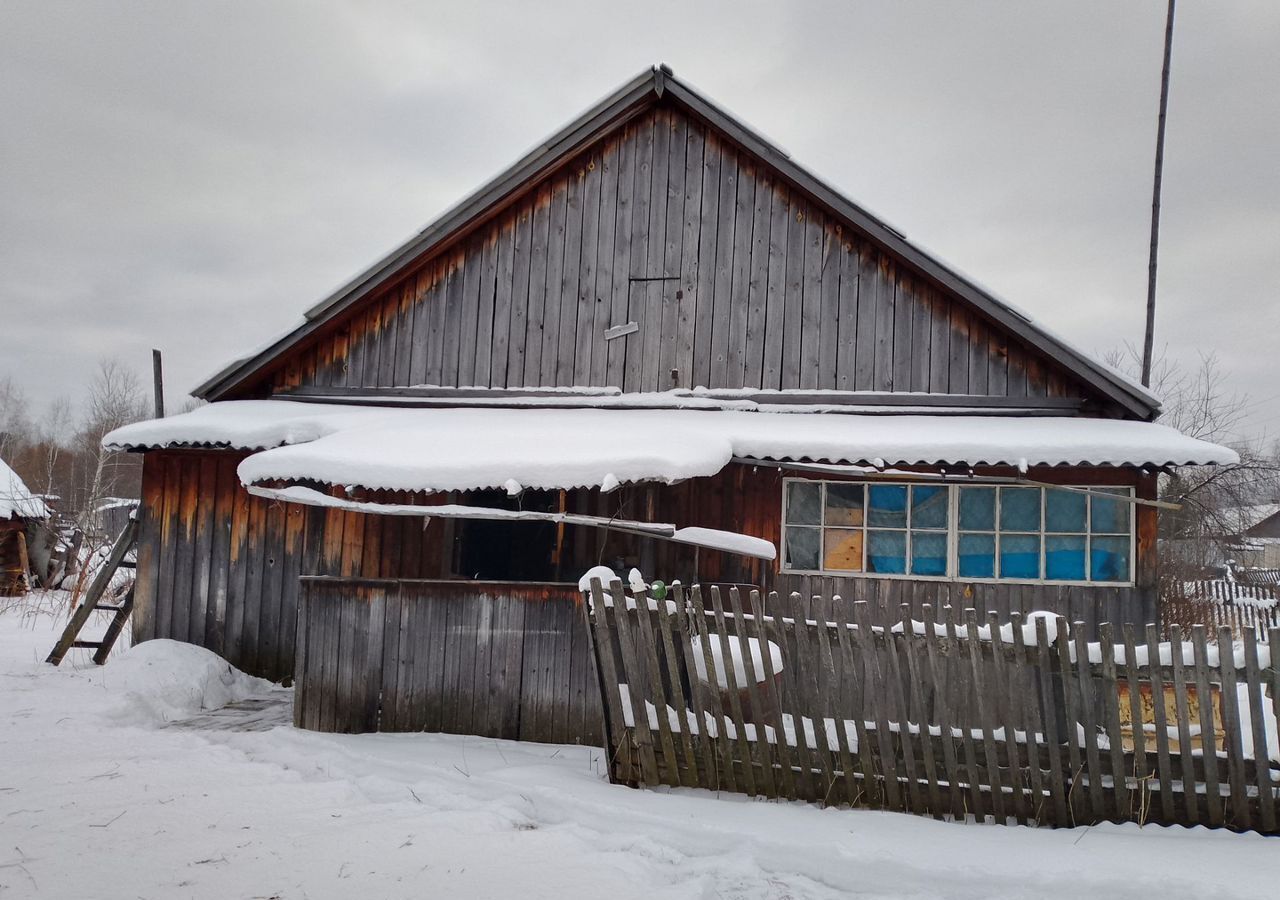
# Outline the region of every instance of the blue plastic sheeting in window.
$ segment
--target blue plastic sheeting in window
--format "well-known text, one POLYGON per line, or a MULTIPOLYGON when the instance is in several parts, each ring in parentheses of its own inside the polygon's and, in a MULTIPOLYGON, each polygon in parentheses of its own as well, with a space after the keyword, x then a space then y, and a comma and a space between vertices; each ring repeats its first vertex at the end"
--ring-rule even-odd
POLYGON ((1045 492, 1045 531, 1057 533, 1084 533, 1086 529, 1086 512, 1088 497, 1080 493, 1050 489, 1045 492))
POLYGON ((1084 536, 1056 536, 1050 535, 1045 538, 1045 556, 1046 578, 1050 580, 1071 581, 1085 581, 1086 557, 1086 540, 1084 536))
POLYGON ((963 577, 978 578, 993 578, 995 573, 995 539, 993 535, 975 534, 960 534, 958 548, 959 562, 959 575, 963 577))
POLYGON ((906 532, 878 531, 868 531, 867 559, 869 571, 890 574, 904 574, 906 570, 906 532))
POLYGON ((911 491, 911 528, 946 529, 948 522, 949 489, 941 486, 912 486, 911 491))
POLYGON ((1000 493, 1000 526, 1002 531, 1038 532, 1041 528, 1040 506, 1041 502, 1041 493, 1039 488, 1001 488, 1000 493))
POLYGON ((874 526, 906 528, 907 487, 899 485, 873 485, 868 488, 868 524, 874 526))
POLYGON ((961 487, 959 505, 959 525, 961 530, 995 531, 995 488, 961 487))
POLYGON ((1092 538, 1092 546, 1090 557, 1091 579, 1095 581, 1128 581, 1130 577, 1130 539, 1126 537, 1096 537, 1092 538))
POLYGON ((946 574, 947 552, 946 534, 935 532, 918 532, 912 531, 911 538, 912 574, 926 576, 941 576, 946 574))
POLYGON ((1036 535, 1002 535, 1000 543, 1000 577, 1007 578, 1039 579, 1040 575, 1040 537, 1036 535))
POLYGON ((1128 534, 1130 529, 1129 520, 1129 502, 1113 500, 1096 496, 1091 496, 1092 510, 1092 532, 1101 533, 1128 534))

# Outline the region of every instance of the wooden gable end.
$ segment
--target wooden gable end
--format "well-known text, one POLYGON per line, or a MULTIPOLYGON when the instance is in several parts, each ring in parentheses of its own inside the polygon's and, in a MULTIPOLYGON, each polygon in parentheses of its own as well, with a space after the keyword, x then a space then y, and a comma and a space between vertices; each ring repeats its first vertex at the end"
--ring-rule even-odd
POLYGON ((659 103, 597 141, 449 244, 411 265, 302 344, 286 352, 234 396, 259 396, 304 387, 384 388, 423 385, 492 387, 611 386, 633 392, 689 387, 885 391, 1102 399, 1065 369, 809 197, 772 166, 675 104, 659 103))

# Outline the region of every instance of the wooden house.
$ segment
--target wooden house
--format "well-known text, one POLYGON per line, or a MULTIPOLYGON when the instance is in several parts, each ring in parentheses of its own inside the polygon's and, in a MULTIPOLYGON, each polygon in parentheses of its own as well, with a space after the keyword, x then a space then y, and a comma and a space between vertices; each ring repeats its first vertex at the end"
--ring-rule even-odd
POLYGON ((0 597, 25 595, 30 582, 30 565, 27 549, 30 529, 48 520, 49 512, 43 500, 31 493, 23 481, 4 461, 0 459, 0 597))
MULTIPOLYGON (((1240 570, 1236 575, 1243 580, 1254 577, 1252 570, 1280 570, 1280 504, 1256 504, 1223 510, 1220 516, 1221 522, 1216 540, 1222 546, 1223 560, 1240 570)), ((1268 576, 1258 572, 1256 577, 1267 577, 1266 583, 1273 583, 1268 576)))
POLYGON ((110 434, 108 445, 145 452, 134 639, 170 637, 210 646, 244 670, 278 679, 357 661, 391 681, 368 689, 354 675, 311 727, 435 728, 541 739, 593 739, 589 667, 575 607, 579 574, 602 561, 621 573, 636 565, 647 577, 869 600, 888 619, 904 604, 948 603, 1000 611, 1050 609, 1087 623, 1155 618, 1156 476, 1166 466, 1231 462, 1235 454, 1155 424, 1160 403, 1144 389, 1048 332, 807 172, 781 150, 659 66, 634 79, 321 303, 287 334, 211 378, 196 391, 209 406, 110 434), (359 610, 326 605, 357 597, 359 610), (367 716, 345 721, 335 705, 367 716))

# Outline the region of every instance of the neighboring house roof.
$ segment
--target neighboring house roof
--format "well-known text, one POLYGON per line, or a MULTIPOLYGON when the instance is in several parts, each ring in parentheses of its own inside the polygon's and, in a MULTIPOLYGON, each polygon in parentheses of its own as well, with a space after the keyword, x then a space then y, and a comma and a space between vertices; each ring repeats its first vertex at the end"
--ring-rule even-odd
POLYGON ((1216 514, 1216 521, 1223 535, 1244 535, 1252 529, 1280 513, 1280 504, 1270 503, 1225 508, 1216 514))
POLYGON ((1003 465, 1021 468, 1046 465, 1138 466, 1230 463, 1238 459, 1232 451, 1185 436, 1171 428, 1151 423, 1106 418, 948 415, 800 414, 742 409, 460 408, 394 408, 250 400, 219 402, 182 415, 126 426, 104 437, 106 447, 131 449, 202 445, 257 450, 238 465, 241 482, 313 481, 378 489, 441 491, 504 487, 509 490, 599 487, 608 491, 621 482, 676 480, 713 475, 736 460, 806 461, 873 465, 1003 465))
POLYGON ((9 519, 48 519, 49 511, 43 500, 30 492, 24 482, 4 461, 0 459, 0 520, 9 519))
POLYGON ((851 201, 791 160, 787 154, 682 82, 665 67, 654 67, 631 81, 562 129, 504 172, 444 214, 417 235, 306 312, 303 322, 249 356, 234 362, 192 391, 206 400, 220 400, 263 373, 274 360, 298 346, 400 272, 484 220, 579 151, 659 103, 674 104, 707 123, 778 173, 784 180, 977 309, 982 314, 1051 359, 1134 417, 1152 419, 1159 413, 1160 402, 1141 386, 1045 329, 1011 305, 908 240, 903 234, 851 201))

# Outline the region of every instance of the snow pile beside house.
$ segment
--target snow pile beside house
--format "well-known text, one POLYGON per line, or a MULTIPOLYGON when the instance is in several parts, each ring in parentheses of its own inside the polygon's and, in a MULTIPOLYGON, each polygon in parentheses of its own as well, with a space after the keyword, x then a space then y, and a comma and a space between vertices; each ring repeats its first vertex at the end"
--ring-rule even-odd
POLYGON ((22 518, 27 519, 47 519, 50 513, 43 500, 33 495, 22 480, 4 461, 0 459, 0 519, 22 518))
POLYGON ((146 641, 109 660, 104 669, 104 685, 121 699, 109 714, 123 722, 140 725, 161 725, 273 690, 273 683, 243 673, 211 651, 191 644, 163 639, 146 641))
POLYGON ((212 404, 179 416, 126 426, 105 436, 104 446, 121 449, 200 445, 260 450, 242 462, 238 472, 244 484, 275 480, 308 480, 378 489, 438 491, 501 487, 511 481, 535 490, 597 487, 632 481, 672 481, 716 474, 735 458, 913 465, 1154 465, 1233 463, 1239 458, 1231 450, 1190 438, 1162 425, 1128 420, 1044 417, 812 414, 807 415, 733 410, 644 409, 392 408, 272 401, 229 401, 212 404))

